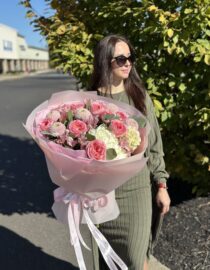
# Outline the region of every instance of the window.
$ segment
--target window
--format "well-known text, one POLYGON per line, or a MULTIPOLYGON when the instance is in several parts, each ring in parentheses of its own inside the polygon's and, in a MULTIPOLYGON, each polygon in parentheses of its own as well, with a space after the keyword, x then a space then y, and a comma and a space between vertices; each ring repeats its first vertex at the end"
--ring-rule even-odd
POLYGON ((25 51, 26 49, 24 45, 19 45, 19 47, 21 51, 25 51))
POLYGON ((12 51, 13 49, 12 42, 11 41, 3 40, 3 49, 6 51, 12 51))

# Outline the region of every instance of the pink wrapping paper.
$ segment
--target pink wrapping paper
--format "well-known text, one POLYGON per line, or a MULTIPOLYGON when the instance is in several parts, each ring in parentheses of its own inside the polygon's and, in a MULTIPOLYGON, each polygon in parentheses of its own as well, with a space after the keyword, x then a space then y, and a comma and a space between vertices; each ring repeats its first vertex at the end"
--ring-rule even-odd
POLYGON ((78 263, 81 270, 86 270, 86 268, 81 248, 80 243, 88 249, 89 249, 82 238, 79 228, 80 223, 86 223, 94 238, 108 266, 112 270, 117 270, 116 264, 123 270, 128 270, 128 268, 111 247, 107 241, 94 224, 105 222, 117 218, 119 211, 115 198, 115 189, 123 184, 142 170, 148 160, 143 156, 148 144, 148 136, 150 129, 149 122, 141 131, 143 136, 141 145, 138 148, 139 153, 124 159, 104 161, 100 161, 88 159, 83 150, 73 150, 69 148, 65 148, 46 139, 37 131, 36 126, 46 115, 51 109, 65 103, 71 103, 77 101, 83 101, 84 99, 99 100, 115 104, 121 109, 131 116, 137 116, 145 118, 137 109, 124 103, 108 98, 97 96, 95 92, 78 92, 70 90, 53 94, 49 100, 44 102, 34 109, 28 117, 24 126, 45 154, 48 169, 51 180, 60 187, 54 191, 55 201, 52 208, 57 219, 68 224, 71 238, 71 242, 74 246, 78 263), (102 205, 103 198, 105 198, 106 203, 102 205))
MULTIPOLYGON (((84 158, 83 151, 74 150, 65 148, 52 142, 47 142, 40 134, 36 133, 35 124, 37 120, 42 118, 48 113, 50 109, 64 103, 70 103, 76 101, 83 101, 84 99, 101 100, 115 104, 130 115, 140 116, 145 118, 137 109, 127 104, 105 97, 98 96, 94 93, 88 92, 79 92, 70 90, 68 91, 60 92, 53 94, 49 100, 44 102, 32 111, 28 117, 25 126, 26 129, 34 139, 45 154, 50 177, 55 184, 59 186, 64 187, 66 191, 81 194, 85 194, 93 198, 97 198, 104 194, 107 194, 123 184, 130 178, 136 175, 145 165, 148 159, 143 156, 148 142, 146 141, 142 152, 133 156, 124 159, 107 161, 100 161, 84 158)), ((147 121, 146 132, 146 136, 148 136, 150 129, 149 123, 147 121)))

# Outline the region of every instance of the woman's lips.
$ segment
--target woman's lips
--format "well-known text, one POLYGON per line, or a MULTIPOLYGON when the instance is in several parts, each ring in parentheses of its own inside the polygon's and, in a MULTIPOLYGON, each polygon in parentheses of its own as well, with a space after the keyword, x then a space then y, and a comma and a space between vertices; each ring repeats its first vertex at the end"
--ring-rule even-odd
POLYGON ((128 69, 124 70, 122 70, 122 72, 127 74, 131 71, 128 69))

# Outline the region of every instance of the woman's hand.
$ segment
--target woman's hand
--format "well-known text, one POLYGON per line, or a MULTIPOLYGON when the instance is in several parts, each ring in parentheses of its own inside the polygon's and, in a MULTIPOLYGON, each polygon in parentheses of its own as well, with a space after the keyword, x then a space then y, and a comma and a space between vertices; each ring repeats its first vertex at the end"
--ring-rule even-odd
POLYGON ((170 205, 170 201, 171 203, 169 195, 166 189, 164 188, 159 188, 156 196, 156 201, 158 206, 161 210, 161 214, 165 214, 169 211, 170 205))

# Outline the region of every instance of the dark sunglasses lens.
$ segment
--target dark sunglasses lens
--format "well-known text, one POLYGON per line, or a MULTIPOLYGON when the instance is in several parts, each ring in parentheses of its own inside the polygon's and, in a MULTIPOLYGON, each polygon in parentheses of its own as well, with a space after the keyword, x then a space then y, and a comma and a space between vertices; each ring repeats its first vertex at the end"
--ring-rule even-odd
POLYGON ((134 55, 130 55, 128 58, 124 56, 122 56, 116 57, 116 62, 119 67, 122 67, 124 64, 125 66, 125 64, 128 59, 130 63, 133 63, 135 60, 134 55))
POLYGON ((127 60, 128 59, 124 56, 118 56, 120 57, 116 57, 116 62, 119 67, 122 67, 124 64, 125 66, 125 64, 127 60))

